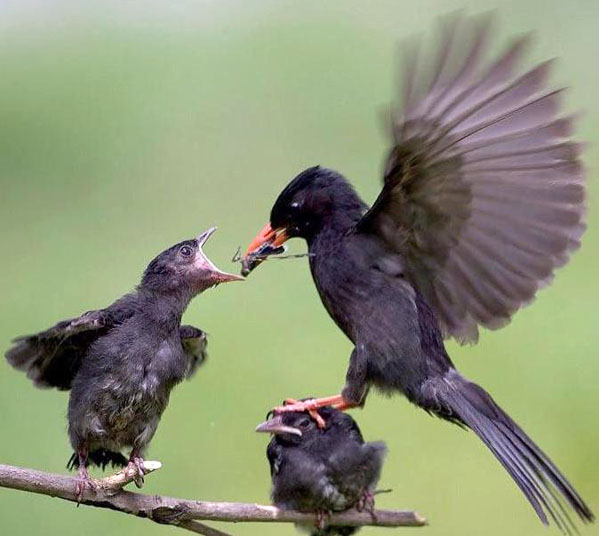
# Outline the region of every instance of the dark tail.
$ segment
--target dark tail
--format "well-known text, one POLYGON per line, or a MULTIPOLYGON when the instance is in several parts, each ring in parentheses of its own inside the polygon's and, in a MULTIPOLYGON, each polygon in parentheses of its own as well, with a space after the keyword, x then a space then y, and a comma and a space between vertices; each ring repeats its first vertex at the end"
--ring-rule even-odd
MULTIPOLYGON (((103 449, 99 449, 89 453, 86 466, 93 465, 99 467, 103 470, 110 464, 113 467, 125 467, 128 463, 127 458, 120 453, 103 449)), ((79 458, 77 453, 73 453, 67 464, 67 469, 71 470, 80 468, 79 458)))
POLYGON ((581 497, 548 457, 509 416, 505 413, 483 389, 452 370, 443 379, 435 380, 425 390, 431 395, 437 404, 433 411, 440 416, 466 426, 474 431, 492 452, 518 485, 529 501, 544 524, 548 524, 548 514, 562 531, 570 533, 572 529, 576 530, 564 505, 566 501, 584 522, 594 522, 594 515, 581 497))

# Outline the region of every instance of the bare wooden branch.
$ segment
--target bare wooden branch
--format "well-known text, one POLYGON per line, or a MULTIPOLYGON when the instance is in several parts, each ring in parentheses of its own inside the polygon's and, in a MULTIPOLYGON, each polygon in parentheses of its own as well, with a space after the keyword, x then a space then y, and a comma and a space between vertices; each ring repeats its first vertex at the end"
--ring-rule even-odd
POLYGON ((195 520, 189 520, 185 521, 181 521, 176 525, 180 527, 195 533, 200 534, 204 536, 230 536, 229 534, 213 528, 206 525, 195 520))
MULTIPOLYGON (((134 471, 126 469, 109 477, 93 481, 95 485, 86 487, 82 495, 80 504, 109 509, 148 519, 158 523, 172 525, 206 536, 227 536, 227 534, 199 522, 198 520, 226 522, 287 522, 311 524, 316 523, 315 514, 284 510, 272 506, 244 503, 215 502, 181 499, 126 491, 121 488, 133 481, 136 475, 134 471)), ((74 502, 77 501, 76 485, 78 480, 74 477, 0 464, 0 487, 47 495, 74 502)), ((373 514, 352 509, 344 512, 331 514, 328 523, 336 525, 354 526, 415 527, 426 525, 426 520, 414 511, 397 511, 377 510, 373 514)), ((161 468, 161 463, 147 461, 145 465, 147 473, 161 468)))
MULTIPOLYGON (((113 475, 100 479, 93 480, 96 489, 104 492, 108 495, 111 495, 122 490, 122 488, 133 481, 137 475, 137 468, 127 467, 113 475)), ((162 464, 158 461, 144 461, 144 471, 146 475, 161 468, 162 464)))

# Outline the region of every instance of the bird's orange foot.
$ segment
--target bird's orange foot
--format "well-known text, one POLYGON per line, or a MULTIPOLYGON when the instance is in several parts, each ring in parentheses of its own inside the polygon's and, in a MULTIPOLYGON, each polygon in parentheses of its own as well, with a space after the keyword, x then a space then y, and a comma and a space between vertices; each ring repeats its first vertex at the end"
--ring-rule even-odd
POLYGON ((326 424, 324 420, 318 413, 318 409, 329 406, 342 411, 349 409, 355 406, 344 399, 342 395, 335 395, 333 396, 310 399, 302 401, 298 401, 294 399, 286 399, 284 405, 274 408, 274 413, 291 412, 307 412, 320 428, 324 428, 326 424))
POLYGON ((276 407, 274 410, 275 413, 283 412, 296 411, 306 411, 315 422, 317 423, 318 427, 324 429, 326 425, 325 421, 318 413, 317 409, 304 409, 306 410, 288 409, 293 408, 301 407, 304 402, 296 400, 291 398, 286 398, 283 406, 276 407))

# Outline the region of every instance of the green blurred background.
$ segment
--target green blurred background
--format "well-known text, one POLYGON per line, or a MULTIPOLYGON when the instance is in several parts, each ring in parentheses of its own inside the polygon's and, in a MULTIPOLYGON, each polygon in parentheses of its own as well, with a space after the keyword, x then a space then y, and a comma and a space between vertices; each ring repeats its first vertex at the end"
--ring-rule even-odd
MULTIPOLYGON (((394 96, 399 41, 409 34, 431 30, 435 16, 465 5, 473 11, 499 7, 499 38, 535 29, 538 35, 531 59, 559 56, 554 82, 571 86, 566 107, 583 111, 578 138, 590 142, 586 157, 589 173, 589 227, 582 249, 535 302, 501 332, 484 332, 477 347, 448 346, 457 366, 469 377, 481 383, 554 459, 597 513, 599 509, 599 408, 596 308, 599 240, 596 224, 599 72, 597 68, 599 5, 596 1, 530 0, 504 1, 229 1, 188 2, 0 2, 0 300, 0 345, 5 349, 13 336, 45 328, 59 319, 105 305, 135 285, 145 264, 164 247, 218 224, 219 229, 206 250, 223 269, 237 269, 228 262, 238 245, 245 245, 266 220, 276 193, 302 168, 318 163, 342 170, 369 202, 376 196, 385 143, 378 114, 394 96)), ((164 469, 148 478, 144 492, 213 500, 268 502, 269 478, 265 453, 267 438, 252 431, 270 407, 284 397, 332 394, 342 386, 350 345, 324 312, 312 283, 305 259, 267 263, 245 283, 223 286, 194 301, 184 319, 210 332, 210 360, 194 379, 175 390, 148 456, 163 461, 164 469)), ((437 535, 547 534, 515 485, 474 435, 433 419, 399 398, 387 399, 373 393, 364 411, 354 412, 367 439, 386 439, 390 451, 380 485, 394 491, 377 499, 380 508, 417 508, 431 523, 422 533, 437 535)), ((0 377, 1 436, 0 462, 62 472, 70 453, 66 432, 66 393, 35 390, 27 379, 2 362, 0 377)), ((7 535, 43 534, 64 535, 165 534, 174 530, 118 514, 8 490, 0 490, 0 531, 7 535)), ((223 527, 235 534, 295 534, 292 525, 239 525, 223 527)), ((363 534, 383 534, 383 529, 367 528, 363 534)), ((598 533, 595 527, 586 527, 582 534, 598 533)), ((299 241, 290 249, 304 251, 299 241)))

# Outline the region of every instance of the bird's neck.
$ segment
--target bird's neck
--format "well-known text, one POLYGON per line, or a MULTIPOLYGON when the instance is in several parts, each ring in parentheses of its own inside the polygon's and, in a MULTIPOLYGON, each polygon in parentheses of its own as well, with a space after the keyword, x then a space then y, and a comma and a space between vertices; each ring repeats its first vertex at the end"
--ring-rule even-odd
POLYGON ((139 289, 139 303, 141 312, 150 320, 158 324, 167 329, 178 329, 183 315, 193 297, 192 292, 164 293, 139 289))
POLYGON ((366 205, 360 202, 357 202, 334 210, 324 218, 314 233, 307 236, 306 239, 309 248, 315 247, 319 242, 326 241, 330 239, 335 240, 351 231, 356 225, 366 210, 366 205))

